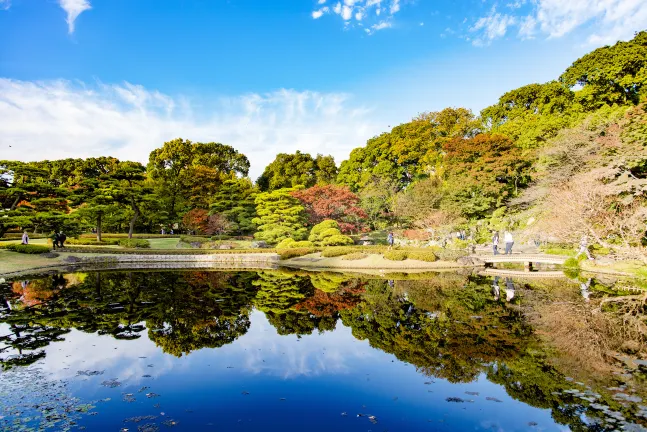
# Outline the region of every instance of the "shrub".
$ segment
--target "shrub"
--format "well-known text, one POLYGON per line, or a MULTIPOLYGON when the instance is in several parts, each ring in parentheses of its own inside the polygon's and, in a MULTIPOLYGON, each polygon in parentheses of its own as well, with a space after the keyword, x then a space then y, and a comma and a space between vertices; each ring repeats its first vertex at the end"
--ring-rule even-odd
POLYGON ((579 262, 576 258, 572 257, 570 258, 568 258, 564 263, 564 267, 567 268, 571 269, 575 269, 579 268, 579 262))
POLYGON ((142 239, 123 239, 119 241, 119 245, 126 248, 150 248, 150 244, 148 240, 142 239))
POLYGON ((329 257, 327 258, 336 257, 347 255, 353 253, 357 251, 357 249, 349 247, 330 247, 323 250, 322 255, 324 257, 329 257))
POLYGON ((102 241, 98 241, 95 239, 80 238, 78 239, 72 238, 67 240, 66 239, 66 244, 73 245, 99 246, 104 245, 118 245, 120 240, 118 239, 102 239, 102 241))
POLYGON ((280 242, 276 247, 276 249, 282 249, 305 248, 310 248, 315 247, 313 243, 309 241, 296 241, 291 238, 287 238, 280 242))
POLYGON ((3 247, 8 250, 20 253, 27 254, 36 254, 49 253, 51 248, 45 246, 35 245, 11 244, 3 247))
POLYGON ((317 251, 313 248, 287 248, 289 249, 276 250, 282 260, 290 259, 314 253, 317 251))
POLYGON ((324 221, 314 226, 311 231, 308 240, 316 244, 320 243, 327 237, 335 235, 341 235, 341 232, 339 228, 339 224, 333 220, 324 220, 324 221))
POLYGON ((342 257, 342 260, 354 261, 355 260, 361 260, 368 257, 369 255, 359 252, 356 252, 349 254, 342 257))
POLYGON ((408 255, 406 251, 398 250, 391 250, 384 253, 384 258, 388 260, 395 261, 402 261, 407 259, 407 255, 408 255))
POLYGON ((211 238, 207 237, 197 236, 188 236, 184 235, 180 237, 180 241, 187 243, 205 243, 211 241, 211 238))
POLYGON ((410 259, 428 262, 434 262, 438 259, 436 255, 431 251, 411 251, 413 252, 408 252, 408 258, 410 259))
POLYGON ((340 246, 353 245, 354 241, 349 236, 341 235, 335 235, 325 238, 322 242, 322 246, 340 246))
POLYGON ((468 252, 465 250, 443 249, 442 248, 434 250, 434 254, 442 261, 455 261, 462 257, 467 256, 468 252))

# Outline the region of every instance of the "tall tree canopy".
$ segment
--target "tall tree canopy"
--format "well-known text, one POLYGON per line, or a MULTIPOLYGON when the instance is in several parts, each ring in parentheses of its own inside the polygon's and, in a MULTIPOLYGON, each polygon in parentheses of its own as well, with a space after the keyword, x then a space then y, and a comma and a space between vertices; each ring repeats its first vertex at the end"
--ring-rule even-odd
POLYGON ((261 191, 269 191, 282 188, 288 188, 298 186, 310 187, 318 183, 323 184, 334 182, 337 174, 337 168, 332 156, 324 156, 319 154, 315 159, 310 154, 298 152, 291 154, 280 153, 276 156, 275 160, 268 165, 261 176, 257 179, 257 185, 261 191))
POLYGON ((293 192, 291 195, 298 199, 305 208, 308 216, 308 224, 315 225, 327 219, 338 221, 341 231, 345 233, 356 232, 361 229, 367 216, 363 209, 359 208, 360 198, 350 190, 347 186, 325 185, 316 185, 310 188, 293 192))
POLYGON ((179 138, 165 143, 162 147, 151 152, 147 169, 149 177, 156 182, 158 195, 164 202, 169 222, 174 222, 183 211, 189 207, 198 207, 207 209, 211 203, 212 195, 216 193, 220 185, 227 179, 234 178, 238 175, 247 176, 249 169, 249 162, 246 156, 229 146, 217 143, 195 143, 179 138))

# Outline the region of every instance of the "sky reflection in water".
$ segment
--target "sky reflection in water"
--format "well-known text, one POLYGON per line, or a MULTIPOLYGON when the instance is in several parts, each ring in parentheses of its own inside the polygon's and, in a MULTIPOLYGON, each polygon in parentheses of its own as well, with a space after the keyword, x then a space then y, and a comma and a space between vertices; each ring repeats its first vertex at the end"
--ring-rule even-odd
MULTIPOLYGON (((300 430, 321 431, 429 431, 482 430, 505 431, 530 430, 568 430, 568 426, 557 424, 551 417, 551 410, 534 407, 509 396, 504 387, 488 380, 487 375, 498 371, 478 364, 472 381, 457 384, 423 373, 414 365, 399 360, 394 354, 372 347, 368 341, 356 338, 353 333, 363 333, 359 327, 353 330, 338 319, 334 330, 317 331, 299 336, 292 334, 280 335, 266 314, 271 308, 265 302, 266 312, 250 308, 248 329, 233 342, 217 348, 201 348, 179 357, 166 353, 149 338, 152 325, 135 340, 119 340, 110 335, 83 332, 73 329, 62 337, 65 341, 48 344, 44 349, 46 356, 28 368, 40 369, 47 380, 68 382, 67 391, 84 403, 93 403, 95 415, 82 415, 76 426, 87 430, 110 431, 127 430, 246 431, 300 430), (102 385, 114 378, 120 384, 114 387, 102 385)), ((405 327, 413 312, 405 295, 389 301, 404 312, 400 320, 405 327)), ((0 325, 0 335, 10 333, 9 325, 4 323, 0 325)), ((379 281, 381 296, 388 287, 385 281, 379 281)), ((15 368, 3 374, 5 379, 20 368, 15 368)), ((425 332, 429 330, 416 328, 417 324, 411 324, 413 331, 425 332)), ((11 392, 4 388, 5 396, 11 399, 11 392)), ((372 308, 382 307, 382 303, 374 302, 372 308)))

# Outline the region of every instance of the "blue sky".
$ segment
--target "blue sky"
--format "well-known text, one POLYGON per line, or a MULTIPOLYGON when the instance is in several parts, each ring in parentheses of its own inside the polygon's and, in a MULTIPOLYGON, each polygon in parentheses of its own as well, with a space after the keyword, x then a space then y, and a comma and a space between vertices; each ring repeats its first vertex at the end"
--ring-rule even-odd
POLYGON ((529 0, 444 2, 427 0, 193 0, 0 0, 0 119, 0 158, 32 159, 112 154, 123 159, 145 160, 154 147, 177 136, 198 141, 218 141, 236 146, 252 159, 252 177, 257 176, 276 153, 299 149, 315 153, 332 153, 339 163, 353 148, 364 144, 366 139, 422 112, 463 105, 476 111, 494 102, 503 92, 524 84, 554 79, 578 56, 600 45, 626 39, 647 26, 647 9, 640 0, 529 0))

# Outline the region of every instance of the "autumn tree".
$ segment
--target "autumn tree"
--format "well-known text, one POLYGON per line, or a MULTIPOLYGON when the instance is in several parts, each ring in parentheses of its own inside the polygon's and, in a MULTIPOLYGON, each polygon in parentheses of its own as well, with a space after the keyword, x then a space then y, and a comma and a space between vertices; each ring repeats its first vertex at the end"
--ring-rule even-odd
POLYGON ((201 209, 193 209, 184 214, 182 221, 183 226, 192 231, 200 234, 205 233, 207 229, 208 223, 209 214, 207 210, 201 209))
POLYGON ((362 229, 367 216, 364 210, 359 206, 361 199, 346 186, 326 185, 316 185, 310 188, 293 192, 292 196, 298 199, 304 207, 308 216, 308 224, 315 225, 327 219, 331 219, 337 221, 342 232, 347 233, 356 232, 362 229))

